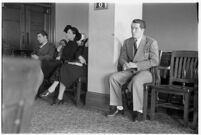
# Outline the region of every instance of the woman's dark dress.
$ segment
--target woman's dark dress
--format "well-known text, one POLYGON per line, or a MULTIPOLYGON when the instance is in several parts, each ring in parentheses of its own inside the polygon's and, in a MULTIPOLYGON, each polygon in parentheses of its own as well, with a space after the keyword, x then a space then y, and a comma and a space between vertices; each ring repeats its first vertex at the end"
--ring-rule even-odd
POLYGON ((78 46, 76 42, 74 41, 69 41, 65 47, 64 47, 62 52, 61 59, 63 62, 66 61, 71 61, 76 58, 76 55, 75 55, 78 48, 78 46))
POLYGON ((69 41, 66 46, 62 49, 61 60, 59 61, 60 60, 55 60, 55 64, 57 64, 57 68, 54 73, 51 77, 50 79, 54 81, 59 81, 60 79, 60 70, 62 63, 63 63, 74 60, 76 58, 76 54, 78 47, 77 43, 74 41, 69 41))
MULTIPOLYGON (((60 74, 61 80, 60 80, 68 89, 73 83, 74 82, 79 78, 77 77, 83 76, 87 76, 87 65, 84 64, 83 66, 79 66, 66 63, 64 63, 61 68, 60 70, 60 74)), ((78 50, 76 54, 76 60, 74 61, 78 61, 78 57, 81 56, 83 56, 85 59, 87 64, 88 60, 88 47, 83 46, 79 46, 81 47, 78 47, 78 50)))

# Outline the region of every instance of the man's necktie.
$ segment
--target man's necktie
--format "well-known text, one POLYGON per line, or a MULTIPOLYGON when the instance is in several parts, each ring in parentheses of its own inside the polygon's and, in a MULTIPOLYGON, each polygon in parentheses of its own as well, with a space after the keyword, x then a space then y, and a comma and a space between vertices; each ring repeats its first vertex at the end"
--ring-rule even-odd
POLYGON ((136 45, 137 41, 138 40, 134 39, 133 52, 133 56, 135 57, 137 50, 137 43, 136 45))

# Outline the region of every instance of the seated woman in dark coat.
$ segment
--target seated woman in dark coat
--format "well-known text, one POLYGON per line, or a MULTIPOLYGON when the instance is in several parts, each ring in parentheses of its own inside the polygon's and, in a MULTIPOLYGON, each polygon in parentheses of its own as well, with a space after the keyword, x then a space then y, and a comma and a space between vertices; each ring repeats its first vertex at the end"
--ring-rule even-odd
POLYGON ((61 79, 60 82, 59 93, 57 98, 55 102, 56 104, 60 104, 63 103, 63 96, 65 89, 70 87, 80 76, 87 76, 87 71, 88 53, 88 44, 86 44, 86 41, 88 40, 83 40, 83 42, 79 45, 78 50, 76 54, 76 58, 75 61, 70 62, 63 64, 60 70, 60 75, 61 79))
MULTIPOLYGON (((76 41, 80 40, 81 39, 81 35, 77 29, 78 28, 73 27, 69 25, 67 25, 64 30, 64 32, 66 32, 67 41, 67 45, 63 48, 61 56, 61 60, 64 64, 75 59, 77 48, 78 50, 78 45, 76 41)), ((59 73, 60 67, 58 67, 53 76, 55 77, 51 78, 55 81, 54 82, 48 89, 39 96, 43 97, 47 97, 55 91, 55 89, 59 83, 60 78, 60 74, 59 73)))

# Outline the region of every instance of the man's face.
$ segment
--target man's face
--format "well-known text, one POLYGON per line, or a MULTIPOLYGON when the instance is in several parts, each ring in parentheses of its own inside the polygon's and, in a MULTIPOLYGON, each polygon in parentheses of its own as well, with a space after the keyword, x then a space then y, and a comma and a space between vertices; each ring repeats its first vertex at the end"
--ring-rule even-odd
POLYGON ((138 23, 132 23, 131 26, 131 32, 133 37, 137 39, 141 37, 143 35, 144 31, 144 29, 140 27, 140 24, 138 23))
POLYGON ((43 34, 38 34, 37 37, 38 42, 41 44, 42 44, 47 40, 46 36, 41 35, 43 34))

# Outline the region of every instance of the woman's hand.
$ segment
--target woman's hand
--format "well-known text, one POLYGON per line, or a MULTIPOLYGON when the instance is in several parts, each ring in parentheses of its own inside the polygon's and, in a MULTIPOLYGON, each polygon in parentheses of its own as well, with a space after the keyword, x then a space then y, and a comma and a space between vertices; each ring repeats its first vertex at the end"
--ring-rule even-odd
POLYGON ((78 57, 79 61, 83 64, 86 64, 86 61, 84 57, 80 56, 78 57))

